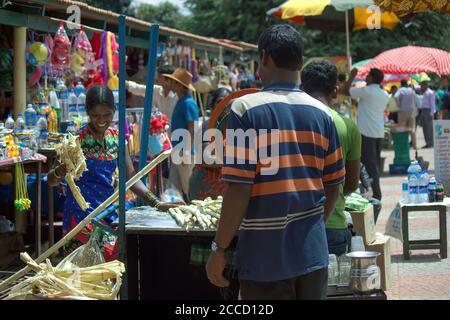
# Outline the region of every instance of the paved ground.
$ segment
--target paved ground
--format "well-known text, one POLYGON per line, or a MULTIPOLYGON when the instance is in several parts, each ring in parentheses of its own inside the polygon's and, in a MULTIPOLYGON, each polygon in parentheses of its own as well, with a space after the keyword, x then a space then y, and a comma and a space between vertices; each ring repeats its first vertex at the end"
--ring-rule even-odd
MULTIPOLYGON (((439 255, 439 250, 429 250, 411 251, 411 260, 404 260, 402 252, 402 242, 392 238, 391 243, 392 264, 391 268, 392 276, 392 283, 391 288, 387 291, 388 299, 414 300, 419 299, 450 299, 450 259, 446 259, 442 260, 439 255)), ((389 168, 389 164, 393 163, 394 151, 383 151, 382 155, 386 158, 385 173, 381 181, 383 196, 382 204, 383 208, 377 223, 376 228, 378 232, 384 233, 385 225, 390 213, 394 208, 401 197, 401 184, 406 176, 389 176, 388 172, 389 168)), ((411 214, 409 219, 410 239, 439 239, 438 213, 428 212, 418 212, 411 214)), ((417 153, 430 163, 429 170, 434 170, 434 160, 433 149, 422 149, 417 153)), ((447 212, 447 225, 448 239, 450 239, 450 214, 447 212)), ((423 135, 419 134, 418 139, 418 146, 420 147, 424 145, 423 135)), ((415 154, 411 150, 411 157, 414 158, 415 154)))

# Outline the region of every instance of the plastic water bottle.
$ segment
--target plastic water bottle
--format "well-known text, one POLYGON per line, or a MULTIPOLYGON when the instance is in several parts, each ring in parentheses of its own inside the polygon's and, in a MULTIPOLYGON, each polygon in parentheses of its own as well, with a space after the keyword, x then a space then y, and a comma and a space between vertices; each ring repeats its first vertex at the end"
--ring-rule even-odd
POLYGON ((119 120, 119 91, 117 90, 113 90, 114 99, 115 109, 115 113, 113 119, 114 122, 118 122, 119 120))
POLYGON ((413 161, 409 167, 408 168, 407 173, 408 171, 409 194, 409 203, 414 204, 420 203, 419 202, 419 176, 421 171, 421 167, 417 161, 413 161))
POLYGON ((68 119, 68 90, 65 84, 63 79, 59 79, 57 82, 56 91, 57 97, 59 101, 59 106, 61 110, 60 119, 60 121, 67 121, 68 119))
POLYGON ((25 121, 22 116, 22 113, 19 113, 17 118, 15 122, 14 129, 15 131, 20 132, 18 131, 23 131, 25 128, 25 121))
POLYGON ((42 114, 40 114, 40 116, 36 126, 36 130, 38 134, 38 144, 40 148, 45 148, 48 144, 48 123, 46 117, 42 114))
POLYGON ((405 179, 402 184, 402 202, 407 203, 409 203, 409 187, 408 178, 405 178, 405 179))
POLYGON ((70 91, 68 98, 68 118, 69 122, 73 117, 75 117, 79 116, 77 108, 77 105, 78 101, 77 97, 73 91, 70 91))
POLYGON ((429 181, 428 188, 429 202, 431 203, 436 202, 437 183, 437 182, 435 177, 431 177, 429 181))
POLYGON ((15 123, 14 119, 13 119, 11 114, 9 114, 7 120, 5 122, 5 129, 13 130, 15 125, 15 123))
POLYGON ((88 121, 88 117, 87 115, 85 101, 86 103, 86 97, 84 93, 85 92, 81 92, 77 99, 77 105, 78 113, 82 120, 82 123, 83 125, 87 123, 88 121))
POLYGON ((81 93, 85 93, 85 88, 81 82, 79 81, 75 87, 74 90, 75 95, 78 97, 81 93))
POLYGON ((422 170, 419 180, 419 202, 422 203, 428 203, 429 200, 428 193, 429 177, 428 170, 422 170))
POLYGON ((57 97, 57 93, 54 91, 50 91, 49 94, 49 100, 51 108, 52 108, 55 110, 57 117, 57 123, 60 123, 61 119, 61 110, 59 101, 57 97))
POLYGON ((28 104, 27 108, 24 113, 25 119, 25 125, 26 129, 34 129, 35 126, 37 122, 37 115, 36 111, 33 107, 32 104, 28 104))

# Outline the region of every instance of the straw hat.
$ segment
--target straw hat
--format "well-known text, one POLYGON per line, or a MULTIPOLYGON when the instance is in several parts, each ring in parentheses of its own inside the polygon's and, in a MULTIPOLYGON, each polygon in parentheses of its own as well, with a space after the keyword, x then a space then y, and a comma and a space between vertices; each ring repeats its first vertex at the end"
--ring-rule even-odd
POLYGON ((188 89, 192 91, 196 91, 197 90, 193 87, 192 82, 193 75, 185 69, 183 68, 177 68, 174 72, 174 73, 170 75, 166 74, 163 74, 163 76, 171 79, 179 83, 188 89))

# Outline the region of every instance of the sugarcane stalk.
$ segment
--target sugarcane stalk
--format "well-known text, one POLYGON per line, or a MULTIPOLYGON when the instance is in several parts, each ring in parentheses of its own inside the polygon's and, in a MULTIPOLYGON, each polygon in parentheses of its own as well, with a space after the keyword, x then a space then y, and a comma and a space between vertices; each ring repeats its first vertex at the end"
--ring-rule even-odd
MULTIPOLYGON (((65 236, 59 241, 38 257, 35 261, 39 264, 55 253, 81 231, 85 227, 98 215, 111 205, 112 203, 116 201, 119 195, 119 191, 118 190, 90 214, 65 236)), ((126 190, 128 190, 136 183, 145 176, 158 165, 170 156, 172 150, 168 150, 162 153, 128 181, 126 184, 126 190)), ((16 273, 0 283, 0 292, 6 289, 7 285, 19 279, 32 269, 27 265, 16 273)))

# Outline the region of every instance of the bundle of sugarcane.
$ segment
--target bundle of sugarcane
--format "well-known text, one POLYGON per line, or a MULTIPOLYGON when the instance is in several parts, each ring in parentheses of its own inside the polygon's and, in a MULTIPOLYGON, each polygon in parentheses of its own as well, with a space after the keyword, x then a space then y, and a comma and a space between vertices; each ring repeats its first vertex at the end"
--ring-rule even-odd
POLYGON ((216 200, 213 200, 209 197, 203 201, 197 200, 193 200, 191 206, 181 206, 177 208, 173 208, 169 209, 169 213, 179 226, 183 228, 187 231, 193 227, 197 226, 204 230, 209 229, 216 229, 219 222, 223 198, 219 196, 216 200))
POLYGON ((31 269, 37 273, 35 276, 26 279, 13 287, 10 292, 6 300, 25 298, 31 295, 40 297, 46 299, 62 299, 66 297, 75 297, 90 298, 104 300, 112 300, 116 299, 122 282, 121 276, 125 271, 124 263, 117 261, 101 264, 89 267, 70 270, 60 269, 53 267, 47 258, 45 264, 38 264, 26 253, 22 253, 21 258, 31 269))
POLYGON ((81 193, 79 188, 76 186, 75 181, 79 179, 86 170, 87 172, 86 160, 77 137, 70 134, 68 134, 66 138, 64 138, 61 145, 57 150, 61 163, 65 164, 67 172, 65 178, 75 199, 82 210, 85 211, 89 208, 89 204, 85 200, 81 193))

